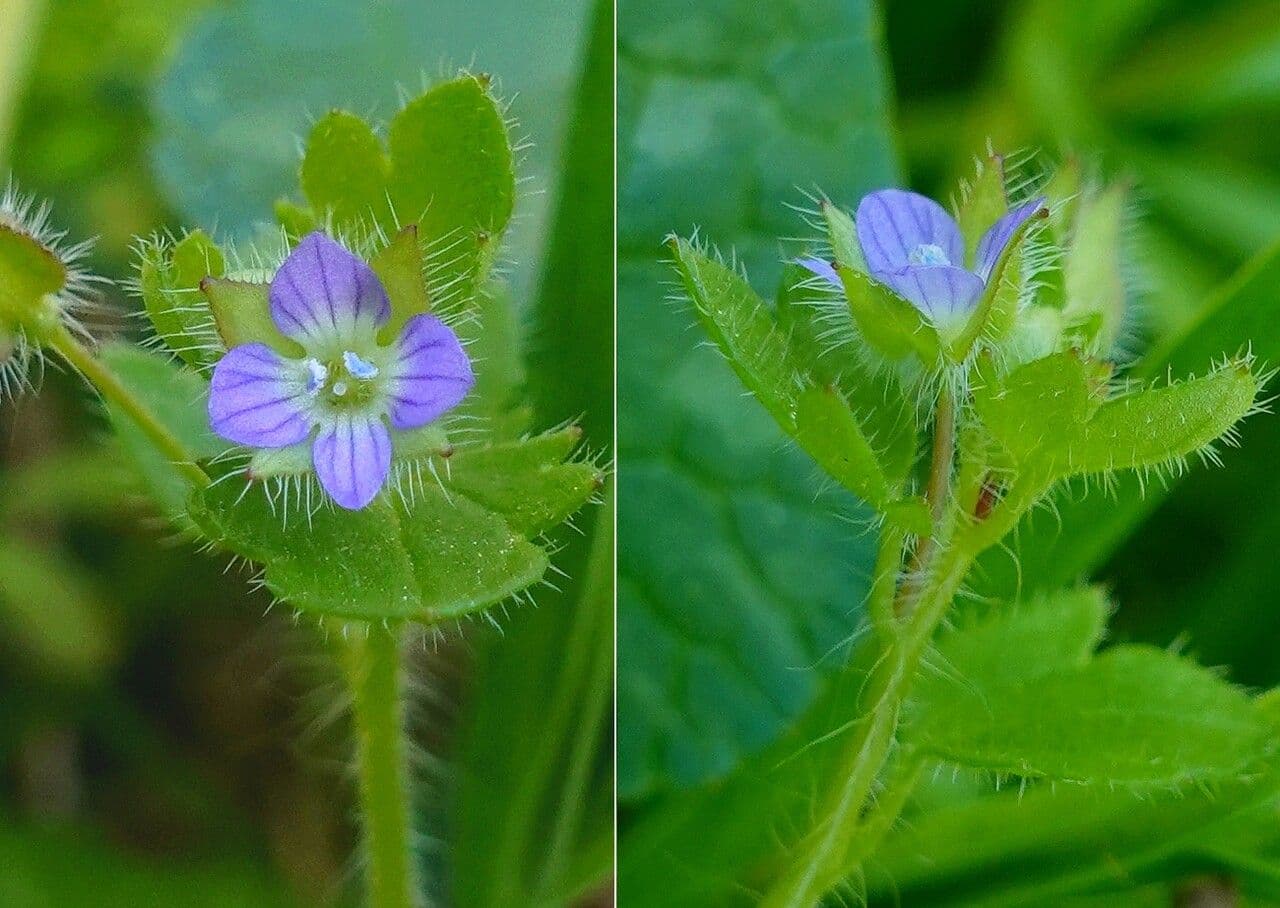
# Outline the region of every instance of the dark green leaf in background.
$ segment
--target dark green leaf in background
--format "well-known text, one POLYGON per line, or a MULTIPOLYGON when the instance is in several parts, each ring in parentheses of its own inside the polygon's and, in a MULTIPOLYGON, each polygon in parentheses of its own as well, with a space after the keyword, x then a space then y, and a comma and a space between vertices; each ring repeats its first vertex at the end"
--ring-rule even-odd
POLYGON ((865 515, 850 497, 815 495, 814 471, 754 401, 744 399, 739 381, 713 351, 698 348, 693 313, 665 301, 671 276, 660 241, 672 231, 688 236, 696 228, 738 257, 755 287, 775 287, 782 269, 777 239, 804 229, 786 203, 804 201, 795 186, 817 187, 849 206, 864 192, 896 181, 875 15, 867 2, 754 4, 732 0, 695 6, 666 0, 619 9, 619 333, 619 409, 626 417, 621 426, 619 650, 627 654, 619 679, 619 790, 624 799, 719 777, 776 736, 813 698, 822 684, 821 657, 856 628, 873 537, 843 517, 865 515))
POLYGON ((518 93, 511 112, 520 123, 517 135, 534 137, 522 175, 535 177, 540 191, 519 200, 523 221, 506 254, 518 264, 513 277, 519 299, 531 288, 547 213, 545 200, 553 195, 576 56, 565 51, 577 38, 586 0, 547 0, 505 5, 484 16, 465 3, 429 4, 398 0, 370 5, 352 0, 248 0, 209 11, 198 21, 160 83, 154 97, 158 136, 154 157, 161 181, 180 211, 194 223, 216 224, 222 231, 243 239, 267 216, 268 204, 296 183, 298 143, 310 129, 309 122, 338 107, 375 122, 388 120, 397 108, 397 85, 408 98, 461 65, 496 74, 502 96, 518 93))
MULTIPOLYGON (((453 802, 452 891, 458 905, 473 908, 526 904, 556 904, 606 886, 612 869, 613 820, 612 711, 613 645, 613 508, 586 509, 575 522, 582 533, 559 531, 554 587, 535 592, 536 608, 514 609, 501 637, 491 635, 479 641, 474 685, 467 698, 456 749, 459 781, 453 802)), ((588 451, 609 451, 612 439, 613 341, 613 175, 613 3, 597 2, 592 13, 552 235, 529 328, 529 386, 537 425, 579 419, 588 451)))

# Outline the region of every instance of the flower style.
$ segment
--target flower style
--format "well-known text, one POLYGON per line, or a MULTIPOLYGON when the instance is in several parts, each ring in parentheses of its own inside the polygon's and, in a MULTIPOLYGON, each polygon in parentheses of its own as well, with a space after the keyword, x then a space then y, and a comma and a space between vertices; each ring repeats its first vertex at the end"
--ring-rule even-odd
POLYGON ((289 358, 263 342, 235 346, 217 363, 212 378, 208 410, 211 428, 228 441, 254 448, 282 448, 310 442, 313 467, 324 491, 341 507, 357 511, 371 503, 387 481, 392 457, 392 430, 410 430, 429 424, 460 403, 475 382, 470 361, 455 333, 435 316, 420 313, 408 320, 398 338, 385 347, 378 343, 377 332, 390 318, 392 305, 374 270, 321 231, 304 236, 279 269, 269 287, 270 316, 280 331, 303 349, 302 358, 289 358))
MULTIPOLYGON (((1001 216, 983 235, 976 246, 973 262, 966 268, 964 240, 958 225, 942 206, 925 196, 905 190, 887 189, 868 194, 860 201, 855 220, 857 238, 870 276, 916 306, 936 324, 969 314, 982 296, 1002 253, 1022 225, 1044 208, 1045 197, 1038 197, 1001 216)), ((819 259, 805 258, 798 263, 840 288, 840 276, 830 264, 819 259)))

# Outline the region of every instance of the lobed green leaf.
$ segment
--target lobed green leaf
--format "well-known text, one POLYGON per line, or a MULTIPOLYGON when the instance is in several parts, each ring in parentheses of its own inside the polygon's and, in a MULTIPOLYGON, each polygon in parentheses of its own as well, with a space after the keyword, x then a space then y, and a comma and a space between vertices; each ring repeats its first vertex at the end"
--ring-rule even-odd
MULTIPOLYGON (((953 906, 958 904, 1034 908, 1046 905, 1069 905, 1074 894, 1093 893, 1101 905, 1134 905, 1133 886, 1140 880, 1174 880, 1211 872, 1232 876, 1244 893, 1258 896, 1258 904, 1272 904, 1280 889, 1274 868, 1277 840, 1275 823, 1278 783, 1273 767, 1259 777, 1222 782, 1208 791, 1145 792, 1140 796, 1124 788, 1043 784, 975 797, 963 797, 925 813, 912 816, 867 865, 867 897, 871 905, 953 906)), ((1161 905, 1171 904, 1167 888, 1161 905)))
MULTIPOLYGON (((799 366, 796 352, 762 302, 742 278, 731 269, 699 252, 689 241, 675 240, 672 244, 680 274, 702 324, 741 379, 780 426, 834 479, 883 513, 889 511, 898 496, 860 423, 834 386, 819 387, 799 366)), ((922 506, 894 512, 916 532, 927 528, 927 515, 922 506)))
POLYGON ((1069 454, 1071 473, 1080 474, 1162 466, 1169 462, 1206 449, 1215 441, 1230 434, 1234 426, 1252 410, 1261 385, 1248 360, 1238 360, 1200 378, 1126 395, 1104 404, 1087 424, 1069 454))
POLYGON ((1164 469, 1193 453, 1209 453, 1215 440, 1231 437, 1235 425, 1252 411, 1261 384, 1248 359, 1231 362, 1207 375, 1163 387, 1134 391, 1104 402, 1109 367, 1070 351, 1027 363, 1001 379, 989 362, 979 364, 979 382, 974 391, 974 408, 986 428, 1021 469, 1039 471, 1047 480, 1130 469, 1164 469))
POLYGON ((490 92, 487 76, 466 75, 433 87, 398 113, 389 126, 389 145, 392 171, 389 195, 399 223, 418 223, 422 241, 433 256, 432 285, 447 295, 467 299, 482 280, 493 252, 511 217, 515 194, 514 159, 502 111, 490 92))
POLYGON ((191 495, 190 517, 209 537, 239 555, 264 565, 264 582, 278 598, 303 611, 366 620, 408 618, 431 623, 460 617, 507 599, 540 580, 548 565, 547 550, 529 539, 575 512, 599 486, 599 473, 586 464, 562 463, 578 437, 571 429, 529 441, 456 453, 456 479, 445 456, 435 458, 428 469, 414 471, 404 479, 404 494, 387 493, 362 511, 348 512, 327 505, 302 514, 303 501, 289 505, 287 488, 274 500, 261 487, 246 489, 244 480, 229 476, 191 495))
POLYGON ((311 129, 300 171, 300 181, 303 192, 313 211, 319 214, 331 214, 335 228, 340 231, 364 231, 375 225, 389 222, 388 198, 389 160, 378 137, 363 119, 347 111, 333 110, 317 121, 311 129))
POLYGON ((1143 646, 1116 647, 1085 663, 1071 666, 1071 658, 1081 660, 1083 654, 1069 650, 1058 664, 1040 665, 1028 653, 1016 654, 1011 647, 1030 643, 1015 625, 1006 651, 959 644, 947 670, 954 674, 949 683, 934 681, 921 690, 908 739, 923 752, 963 765, 1019 776, 1108 785, 1163 788, 1232 779, 1267 756, 1275 738, 1270 723, 1245 693, 1209 671, 1169 652, 1143 646), (1020 666, 1012 668, 993 656, 1010 652, 1020 666))
POLYGON ((1004 448, 1016 463, 1056 461, 1103 403, 1109 371, 1105 366, 1087 361, 1074 351, 1065 351, 1022 365, 1006 376, 1000 376, 991 358, 979 360, 973 392, 973 406, 984 427, 1004 448))

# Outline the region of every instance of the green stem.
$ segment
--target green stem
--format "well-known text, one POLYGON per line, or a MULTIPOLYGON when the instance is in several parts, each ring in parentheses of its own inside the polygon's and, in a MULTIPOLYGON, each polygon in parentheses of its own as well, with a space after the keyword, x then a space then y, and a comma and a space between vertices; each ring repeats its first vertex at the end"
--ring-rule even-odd
POLYGON ((906 534, 904 530, 892 524, 886 524, 882 530, 879 550, 873 570, 867 608, 873 627, 881 638, 887 641, 896 636, 898 628, 894 607, 894 599, 897 588, 906 534))
POLYGON ((367 902, 370 908, 413 908, 420 903, 411 847, 411 827, 408 788, 408 766, 402 701, 400 652, 402 625, 397 623, 385 628, 376 624, 349 626, 349 634, 339 634, 338 641, 353 699, 359 805, 367 853, 367 902))
POLYGON ((870 706, 854 731, 835 778, 841 781, 819 813, 820 819, 799 847, 797 858, 765 895, 760 904, 766 908, 810 908, 843 879, 849 853, 872 788, 889 755, 903 705, 918 673, 919 662, 973 559, 964 546, 950 544, 944 533, 931 571, 915 601, 915 610, 899 638, 889 641, 867 679, 863 694, 870 706))
POLYGON ((925 497, 930 509, 933 529, 929 536, 921 541, 906 581, 902 585, 895 608, 898 615, 905 618, 910 615, 916 604, 923 582, 920 578, 926 574, 941 545, 940 537, 950 500, 956 448, 956 415, 954 398, 950 390, 944 387, 940 394, 935 415, 931 462, 925 497))
POLYGON ((115 405, 129 416, 156 446, 193 485, 203 488, 211 483, 208 475, 197 465, 195 457, 185 446, 120 380, 101 360, 96 357, 61 324, 52 329, 44 340, 45 345, 56 352, 91 383, 107 401, 115 405))
POLYGON ((888 530, 883 535, 868 607, 882 649, 868 676, 863 695, 869 705, 855 729, 834 777, 839 780, 809 835, 800 843, 798 859, 781 875, 761 901, 762 908, 809 908, 844 877, 848 858, 875 783, 891 753, 901 710, 917 675, 920 661, 972 561, 968 548, 955 543, 957 516, 951 506, 951 491, 956 449, 956 414, 954 396, 945 388, 939 398, 935 418, 930 472, 926 492, 933 524, 929 537, 921 542, 908 577, 893 596, 903 537, 888 530))
POLYGON ((895 768, 891 771, 884 790, 878 794, 874 806, 866 814, 859 825, 858 833, 844 859, 844 868, 839 874, 841 878, 847 878, 856 872, 865 860, 875 852, 901 814, 908 800, 918 784, 925 762, 916 754, 906 754, 899 759, 895 768))

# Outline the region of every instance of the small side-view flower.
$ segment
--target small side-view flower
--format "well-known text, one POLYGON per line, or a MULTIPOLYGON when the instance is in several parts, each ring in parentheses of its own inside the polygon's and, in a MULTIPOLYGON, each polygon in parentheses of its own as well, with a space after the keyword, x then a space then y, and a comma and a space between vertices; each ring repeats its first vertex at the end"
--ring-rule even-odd
MULTIPOLYGON (((883 189, 864 196, 858 206, 855 219, 857 241, 869 276, 921 310, 934 324, 944 324, 971 313, 988 286, 998 261, 1019 229, 1034 216, 1045 212, 1045 196, 1038 196, 1006 212, 983 233, 971 255, 966 255, 965 240, 955 219, 937 202, 917 193, 899 189, 883 189)), ((798 262, 839 289, 843 287, 839 274, 829 262, 813 257, 803 257, 798 262)))

